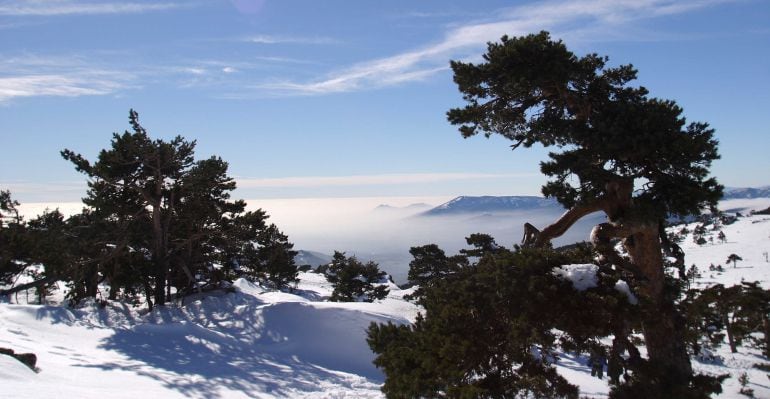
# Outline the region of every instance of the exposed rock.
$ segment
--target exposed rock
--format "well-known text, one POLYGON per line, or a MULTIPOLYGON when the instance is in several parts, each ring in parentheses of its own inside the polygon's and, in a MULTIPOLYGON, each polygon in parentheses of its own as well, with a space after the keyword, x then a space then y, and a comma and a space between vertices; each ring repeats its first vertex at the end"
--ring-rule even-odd
POLYGON ((14 350, 6 348, 0 348, 0 354, 9 356, 13 357, 34 371, 35 371, 36 364, 37 360, 37 356, 33 353, 15 353, 14 350))

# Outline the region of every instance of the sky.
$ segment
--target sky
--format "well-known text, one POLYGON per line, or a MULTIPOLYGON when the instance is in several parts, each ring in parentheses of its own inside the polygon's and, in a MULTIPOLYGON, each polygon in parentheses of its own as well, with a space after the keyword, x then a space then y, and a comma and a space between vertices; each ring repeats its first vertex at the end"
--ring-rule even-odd
POLYGON ((138 110, 142 124, 154 138, 181 136, 197 142, 196 157, 221 156, 239 185, 235 197, 280 203, 280 199, 366 199, 366 203, 441 200, 459 195, 537 195, 545 179, 539 172, 539 162, 547 156, 542 148, 512 150, 504 139, 464 138, 446 120, 446 110, 463 104, 449 68, 449 60, 479 61, 488 41, 547 30, 579 55, 595 52, 610 57, 610 65, 632 64, 639 69, 639 82, 656 97, 674 99, 682 106, 689 121, 708 121, 716 130, 722 159, 714 163, 712 173, 726 186, 760 186, 770 184, 770 10, 770 0, 646 0, 466 1, 210 0, 160 1, 0 0, 0 189, 8 189, 22 203, 63 203, 77 201, 86 194, 86 179, 58 154, 65 147, 94 160, 100 150, 109 146, 112 133, 128 129, 128 109, 138 110))

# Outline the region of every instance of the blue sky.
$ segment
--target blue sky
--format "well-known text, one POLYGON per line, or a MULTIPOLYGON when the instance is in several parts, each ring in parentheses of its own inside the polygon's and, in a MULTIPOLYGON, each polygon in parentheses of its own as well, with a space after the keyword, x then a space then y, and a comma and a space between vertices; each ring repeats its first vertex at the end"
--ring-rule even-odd
POLYGON ((674 99, 682 106, 689 121, 707 121, 716 129, 723 159, 714 164, 713 173, 727 186, 770 185, 770 2, 764 0, 634 0, 566 0, 530 2, 425 0, 421 1, 214 0, 142 2, 138 1, 0 0, 0 185, 24 203, 76 201, 85 194, 85 179, 58 155, 67 147, 92 159, 109 144, 111 133, 127 129, 128 109, 135 108, 152 136, 168 138, 178 134, 197 141, 199 158, 217 154, 227 161, 239 184, 238 198, 296 198, 537 194, 543 181, 538 165, 545 155, 541 149, 511 151, 502 139, 463 138, 445 119, 447 109, 463 104, 448 69, 449 59, 478 60, 488 41, 547 29, 579 55, 595 52, 609 56, 612 64, 633 63, 639 70, 639 83, 649 88, 653 96, 674 99))

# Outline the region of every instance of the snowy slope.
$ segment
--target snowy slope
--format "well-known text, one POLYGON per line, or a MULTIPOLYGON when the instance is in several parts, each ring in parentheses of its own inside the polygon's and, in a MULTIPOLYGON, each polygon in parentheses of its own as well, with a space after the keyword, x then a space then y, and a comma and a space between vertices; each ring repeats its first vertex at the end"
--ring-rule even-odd
MULTIPOLYGON (((0 356, 0 397, 27 398, 46 396, 80 398, 134 398, 138 395, 167 398, 304 398, 382 398, 379 388, 385 377, 370 363, 374 357, 365 342, 365 330, 371 322, 409 323, 414 320, 419 309, 402 298, 411 290, 401 290, 392 284, 389 297, 375 303, 334 303, 325 301, 332 289, 322 275, 302 272, 300 284, 293 293, 271 291, 243 280, 236 282, 237 292, 194 298, 148 313, 115 302, 102 309, 93 302, 80 309, 49 306, 0 303, 0 346, 38 354, 39 373, 34 373, 10 357, 0 356)), ((766 288, 770 287, 770 262, 766 261, 764 253, 770 251, 770 216, 757 215, 740 218, 736 223, 722 227, 728 242, 720 243, 713 231, 714 243, 697 246, 689 234, 683 241, 687 265, 696 264, 704 275, 695 283, 702 286, 720 283, 731 285, 742 281, 761 281, 766 288), (731 252, 744 258, 735 268, 725 262, 731 252), (724 273, 708 272, 711 263, 725 267, 724 273)), ((757 398, 770 398, 770 385, 764 372, 750 368, 754 363, 767 362, 753 349, 740 346, 738 354, 731 354, 726 344, 716 353, 718 360, 709 362, 694 361, 695 369, 702 372, 733 375, 724 383, 721 398, 738 398, 738 375, 747 372, 757 398)), ((608 396, 607 381, 591 377, 586 358, 563 352, 558 363, 559 372, 581 388, 582 395, 599 398, 608 396)), ((591 283, 588 266, 564 270, 564 276, 588 287, 591 283)), ((767 207, 763 204, 740 205, 767 207)))
MULTIPOLYGON (((765 289, 770 288, 770 264, 765 254, 770 252, 770 215, 757 215, 741 218, 735 223, 721 228, 728 240, 724 243, 719 242, 716 231, 710 231, 706 237, 713 236, 713 243, 700 246, 694 243, 691 234, 687 235, 681 245, 686 254, 686 263, 688 267, 694 263, 703 276, 695 281, 696 286, 704 287, 716 284, 730 286, 738 284, 742 281, 759 281, 765 289), (726 264, 727 258, 732 252, 744 258, 735 266, 726 264), (724 272, 708 271, 711 264, 723 266, 724 272)), ((751 382, 747 387, 754 390, 756 398, 770 398, 770 381, 767 377, 768 373, 752 368, 755 363, 770 363, 768 359, 761 356, 759 351, 743 346, 738 348, 738 353, 731 354, 728 346, 725 342, 716 354, 718 358, 715 362, 692 361, 696 371, 717 374, 729 373, 731 377, 722 384, 723 392, 718 398, 727 398, 746 397, 739 394, 740 386, 737 379, 742 372, 746 372, 751 382)), ((770 199, 764 198, 764 204, 755 204, 751 208, 768 206, 770 199)), ((696 223, 686 225, 691 232, 696 223)))
POLYGON ((114 302, 102 309, 92 303, 81 309, 73 310, 58 306, 0 304, 0 347, 9 347, 19 352, 37 353, 40 372, 35 374, 8 357, 0 356, 0 379, 4 397, 136 398, 137 394, 162 398, 321 397, 381 397, 379 388, 384 376, 370 363, 374 357, 365 341, 365 330, 371 322, 408 323, 416 313, 416 307, 400 299, 400 291, 377 305, 317 302, 330 292, 319 275, 306 274, 298 291, 299 295, 268 291, 242 280, 237 281, 238 292, 206 297, 141 315, 129 307, 114 302))

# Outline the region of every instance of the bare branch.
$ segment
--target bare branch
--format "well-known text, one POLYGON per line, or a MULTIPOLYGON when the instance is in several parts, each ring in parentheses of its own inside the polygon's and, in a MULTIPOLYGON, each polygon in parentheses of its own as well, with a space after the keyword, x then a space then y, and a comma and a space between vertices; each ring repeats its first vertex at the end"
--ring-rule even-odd
POLYGON ((525 235, 522 244, 525 247, 544 247, 552 240, 561 236, 575 223, 583 217, 591 213, 604 210, 606 207, 606 202, 603 198, 592 203, 578 206, 576 206, 566 211, 557 221, 538 232, 536 228, 529 223, 525 224, 525 235))

